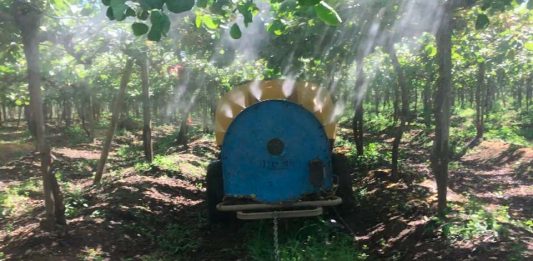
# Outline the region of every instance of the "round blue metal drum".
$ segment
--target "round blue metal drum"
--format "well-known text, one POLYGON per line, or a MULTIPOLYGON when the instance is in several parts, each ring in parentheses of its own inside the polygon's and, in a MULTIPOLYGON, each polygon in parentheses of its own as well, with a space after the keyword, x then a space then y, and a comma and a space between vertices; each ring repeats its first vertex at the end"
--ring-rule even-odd
POLYGON ((224 185, 224 194, 231 197, 250 198, 266 203, 278 203, 298 200, 303 196, 332 188, 332 174, 331 157, 329 141, 321 124, 313 114, 300 105, 288 101, 278 100, 268 100, 253 105, 241 112, 230 125, 225 135, 221 153, 224 185), (319 184, 311 177, 316 170, 311 169, 315 162, 319 162, 321 176, 319 184))

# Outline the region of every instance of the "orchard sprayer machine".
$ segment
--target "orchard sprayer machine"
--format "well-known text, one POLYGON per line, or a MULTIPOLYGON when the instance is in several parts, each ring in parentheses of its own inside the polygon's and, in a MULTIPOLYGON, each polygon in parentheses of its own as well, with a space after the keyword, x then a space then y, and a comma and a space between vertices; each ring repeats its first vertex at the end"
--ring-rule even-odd
POLYGON ((223 96, 217 106, 215 118, 216 143, 221 149, 219 160, 213 162, 208 166, 207 177, 208 213, 210 222, 217 222, 235 213, 237 218, 246 220, 257 219, 303 217, 322 215, 324 207, 340 205, 350 196, 351 185, 345 158, 332 152, 337 127, 334 103, 330 94, 327 90, 309 82, 282 80, 268 80, 266 81, 252 81, 235 88, 223 96))

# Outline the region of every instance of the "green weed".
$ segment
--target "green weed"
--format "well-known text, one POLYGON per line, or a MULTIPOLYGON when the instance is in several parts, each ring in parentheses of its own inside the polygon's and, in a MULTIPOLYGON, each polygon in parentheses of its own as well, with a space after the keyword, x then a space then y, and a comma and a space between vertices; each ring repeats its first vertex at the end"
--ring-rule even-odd
POLYGON ((357 157, 355 149, 354 149, 347 155, 351 161, 352 165, 356 166, 357 168, 364 169, 372 169, 376 167, 381 166, 390 162, 391 162, 392 157, 390 149, 384 148, 384 144, 373 142, 366 145, 363 152, 363 155, 357 157))
POLYGON ((66 129, 65 129, 64 133, 70 145, 74 145, 82 143, 89 142, 90 140, 85 131, 79 126, 73 126, 66 129))
POLYGON ((508 207, 501 207, 492 212, 485 209, 483 204, 474 198, 470 198, 463 207, 456 207, 459 211, 457 214, 458 219, 448 222, 442 222, 442 232, 444 236, 453 241, 458 240, 468 240, 479 237, 479 236, 491 234, 497 237, 503 236, 507 236, 508 232, 505 226, 501 226, 503 222, 509 222, 510 218, 508 212, 508 207))
MULTIPOLYGON (((352 239, 349 235, 336 231, 328 226, 324 220, 320 219, 288 220, 289 228, 285 229, 285 226, 280 226, 279 234, 280 254, 282 260, 365 260, 369 257, 356 247, 352 239)), ((247 247, 249 256, 253 260, 273 260, 273 238, 271 221, 266 222, 258 222, 251 224, 246 228, 248 232, 247 237, 247 247)))
POLYGON ((75 188, 65 192, 65 216, 68 218, 72 218, 80 215, 82 210, 89 207, 89 203, 88 201, 84 196, 84 194, 82 190, 78 188, 75 188))
POLYGON ((393 118, 386 114, 382 113, 376 115, 374 114, 369 114, 367 117, 368 119, 366 123, 366 128, 371 132, 378 133, 390 127, 394 124, 393 119, 393 118))
POLYGON ((31 178, 24 181, 19 184, 10 186, 11 187, 6 188, 4 192, 0 192, 0 217, 4 217, 18 215, 25 213, 30 210, 28 204, 26 204, 32 194, 36 194, 41 192, 42 184, 41 180, 37 178, 31 178))
POLYGON ((158 236, 156 240, 159 250, 170 255, 175 256, 179 256, 186 253, 196 250, 200 245, 200 241, 197 236, 192 233, 192 230, 181 225, 177 224, 169 224, 166 228, 162 234, 158 236))

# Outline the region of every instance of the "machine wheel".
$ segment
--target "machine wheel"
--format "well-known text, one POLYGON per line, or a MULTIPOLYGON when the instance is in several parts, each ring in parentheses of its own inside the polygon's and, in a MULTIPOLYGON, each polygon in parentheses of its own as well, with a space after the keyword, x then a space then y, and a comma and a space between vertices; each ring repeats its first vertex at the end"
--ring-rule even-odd
POLYGON ((223 181, 222 169, 222 165, 220 161, 215 161, 210 163, 207 169, 206 181, 207 185, 207 194, 208 216, 208 223, 213 224, 219 223, 228 219, 231 213, 227 213, 219 211, 216 209, 217 204, 221 202, 224 196, 223 181))
POLYGON ((345 155, 337 153, 333 153, 332 158, 332 162, 333 172, 336 177, 337 175, 338 183, 337 196, 341 197, 343 201, 341 207, 342 211, 348 211, 353 209, 355 203, 353 197, 352 178, 350 174, 350 168, 349 164, 348 159, 345 155))

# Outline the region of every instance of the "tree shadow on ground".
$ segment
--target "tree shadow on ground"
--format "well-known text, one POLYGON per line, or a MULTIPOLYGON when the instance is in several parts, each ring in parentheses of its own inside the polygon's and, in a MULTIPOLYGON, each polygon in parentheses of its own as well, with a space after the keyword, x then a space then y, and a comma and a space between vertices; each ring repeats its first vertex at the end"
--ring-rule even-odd
POLYGON ((109 180, 100 187, 91 187, 84 191, 83 197, 86 207, 82 206, 78 213, 68 221, 68 232, 63 236, 42 231, 35 222, 42 214, 32 213, 33 217, 29 224, 25 224, 29 229, 5 239, 2 250, 8 258, 37 260, 43 257, 57 259, 88 256, 95 253, 101 257, 116 260, 128 257, 137 259, 146 255, 170 257, 174 256, 189 260, 193 259, 214 260, 220 257, 236 259, 244 255, 237 250, 233 255, 228 250, 240 245, 239 236, 231 236, 239 233, 240 226, 232 224, 210 230, 207 225, 203 190, 192 183, 184 180, 165 176, 157 177, 141 175, 131 172, 114 181, 109 180), (205 248, 210 251, 200 251, 205 248))

